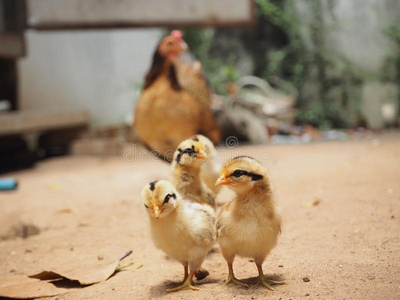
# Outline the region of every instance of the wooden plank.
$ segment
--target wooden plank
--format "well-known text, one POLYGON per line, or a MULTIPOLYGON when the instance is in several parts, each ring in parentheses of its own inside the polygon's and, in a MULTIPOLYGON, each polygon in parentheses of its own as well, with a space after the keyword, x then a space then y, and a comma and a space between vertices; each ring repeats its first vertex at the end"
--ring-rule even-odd
POLYGON ((89 114, 85 111, 66 112, 54 111, 26 111, 24 112, 13 112, 2 114, 0 114, 0 136, 44 131, 45 130, 58 129, 79 126, 84 126, 89 124, 89 114))
POLYGON ((143 27, 177 27, 200 26, 241 26, 254 24, 254 5, 253 0, 173 0, 166 1, 154 0, 83 0, 28 0, 28 27, 38 29, 77 29, 100 28, 143 27))

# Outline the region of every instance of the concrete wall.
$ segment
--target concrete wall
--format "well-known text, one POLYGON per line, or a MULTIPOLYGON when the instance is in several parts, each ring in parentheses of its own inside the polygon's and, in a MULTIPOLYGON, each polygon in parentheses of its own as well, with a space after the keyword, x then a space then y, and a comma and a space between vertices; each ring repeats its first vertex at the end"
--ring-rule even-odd
POLYGON ((22 110, 33 109, 59 109, 64 110, 87 109, 90 113, 93 125, 104 125, 124 122, 131 117, 134 103, 139 94, 140 86, 151 61, 151 57, 156 46, 162 35, 162 31, 155 29, 136 29, 134 30, 82 31, 38 31, 30 30, 26 32, 27 56, 19 61, 20 97, 20 106, 22 110))
MULTIPOLYGON (((336 78, 336 83, 339 79, 342 84, 333 88, 328 92, 338 94, 332 94, 331 100, 337 101, 339 107, 350 97, 350 104, 347 104, 346 110, 348 122, 354 125, 360 116, 365 118, 370 128, 376 129, 395 124, 399 105, 399 88, 398 79, 400 75, 396 69, 395 62, 400 54, 400 49, 397 43, 387 35, 388 28, 394 25, 398 26, 400 18, 400 0, 326 0, 316 1, 300 0, 295 2, 297 12, 301 19, 301 31, 303 39, 308 47, 314 51, 323 48, 326 56, 333 64, 326 68, 327 77, 336 78), (350 80, 354 75, 361 81, 350 80), (314 45, 314 41, 319 41, 319 45, 314 45), (321 33, 320 37, 314 33, 321 33), (350 74, 349 69, 353 72, 351 77, 350 74), (347 98, 340 98, 345 94, 347 98)), ((318 78, 314 77, 305 85, 308 98, 318 98, 318 78)))
MULTIPOLYGON (((388 57, 393 57, 398 54, 399 49, 395 42, 388 37, 384 32, 389 26, 399 22, 400 18, 400 1, 396 0, 321 0, 324 23, 324 28, 325 34, 324 38, 326 49, 329 49, 330 53, 342 56, 364 71, 377 74, 381 72, 384 64, 388 57), (332 3, 331 7, 328 3, 332 3)), ((296 1, 297 11, 303 22, 302 30, 304 39, 311 48, 312 46, 311 37, 312 23, 314 23, 312 9, 313 1, 304 0, 296 1)))

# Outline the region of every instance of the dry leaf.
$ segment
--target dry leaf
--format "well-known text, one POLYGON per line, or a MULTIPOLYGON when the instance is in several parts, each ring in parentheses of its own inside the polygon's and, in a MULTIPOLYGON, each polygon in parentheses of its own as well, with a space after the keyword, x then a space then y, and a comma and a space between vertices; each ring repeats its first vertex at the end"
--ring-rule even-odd
MULTIPOLYGON (((120 261, 132 253, 132 251, 130 251, 114 262, 108 265, 88 271, 73 271, 69 273, 60 273, 52 271, 44 271, 31 276, 27 276, 23 275, 7 279, 0 279, 0 297, 4 297, 16 299, 28 299, 37 298, 60 295, 68 292, 67 289, 57 287, 48 281, 58 280, 64 278, 73 281, 77 281, 82 285, 88 285, 101 282, 106 280, 110 277, 117 271, 117 267, 120 261)), ((133 263, 122 267, 118 270, 127 269, 139 268, 143 265, 140 263, 133 263)))
POLYGON ((25 275, 20 275, 22 276, 18 276, 6 279, 0 279, 0 288, 13 285, 20 284, 35 282, 39 281, 38 279, 32 278, 29 277, 25 275))
POLYGON ((8 279, 0 280, 0 297, 4 297, 16 299, 26 299, 46 297, 60 295, 68 292, 68 290, 61 288, 59 288, 49 282, 41 281, 38 279, 28 277, 24 275, 8 279))
POLYGON ((141 268, 143 266, 142 262, 132 262, 134 263, 123 264, 125 265, 118 264, 116 271, 117 272, 129 270, 132 270, 141 268))
POLYGON ((106 280, 113 275, 118 264, 118 260, 108 265, 98 268, 96 268, 92 270, 81 272, 83 271, 79 271, 68 274, 64 274, 63 277, 64 277, 71 280, 77 280, 80 284, 85 285, 89 285, 105 281, 106 280))
POLYGON ((35 278, 41 280, 52 280, 61 279, 65 276, 63 276, 55 272, 49 271, 43 271, 39 273, 34 275, 28 276, 31 278, 35 278))
POLYGON ((33 278, 37 278, 43 280, 55 279, 62 277, 68 279, 72 281, 78 281, 82 285, 89 285, 105 281, 112 276, 115 272, 118 265, 121 260, 125 258, 133 252, 130 251, 114 262, 105 266, 93 269, 88 271, 87 268, 83 271, 80 270, 76 271, 76 270, 69 272, 62 272, 44 271, 29 277, 33 278))

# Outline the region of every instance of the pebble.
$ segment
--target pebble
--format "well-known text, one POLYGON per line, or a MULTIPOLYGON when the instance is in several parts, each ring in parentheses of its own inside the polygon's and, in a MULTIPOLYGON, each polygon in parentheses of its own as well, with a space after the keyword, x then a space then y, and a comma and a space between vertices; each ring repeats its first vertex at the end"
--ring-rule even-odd
POLYGON ((308 282, 311 280, 307 277, 303 277, 303 282, 308 282))

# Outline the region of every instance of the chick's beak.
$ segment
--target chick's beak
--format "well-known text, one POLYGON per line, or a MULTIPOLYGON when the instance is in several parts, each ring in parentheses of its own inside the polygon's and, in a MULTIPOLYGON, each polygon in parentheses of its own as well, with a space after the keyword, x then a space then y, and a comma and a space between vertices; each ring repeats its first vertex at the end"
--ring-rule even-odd
POLYGON ((198 159, 206 159, 207 157, 206 153, 204 151, 200 151, 197 156, 198 159))
POLYGON ((158 206, 154 206, 153 210, 154 214, 154 216, 158 219, 160 215, 162 212, 162 211, 158 206))
POLYGON ((219 185, 228 185, 232 183, 231 179, 225 177, 225 175, 221 175, 223 176, 220 176, 217 180, 215 184, 216 186, 219 185))

